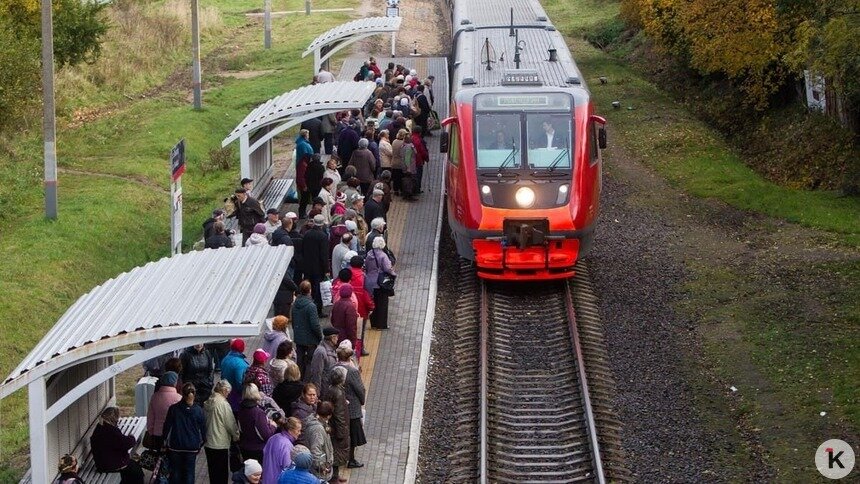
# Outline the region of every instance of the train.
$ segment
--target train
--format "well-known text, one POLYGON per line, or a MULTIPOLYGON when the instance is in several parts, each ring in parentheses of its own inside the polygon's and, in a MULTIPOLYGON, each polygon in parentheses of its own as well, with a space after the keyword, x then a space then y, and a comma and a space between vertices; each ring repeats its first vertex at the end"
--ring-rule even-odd
POLYGON ((443 120, 440 147, 446 158, 447 219, 459 256, 474 262, 478 276, 485 279, 526 281, 572 278, 577 261, 587 254, 592 243, 602 187, 602 150, 606 145, 606 120, 596 114, 590 93, 562 34, 554 27, 538 0, 450 0, 453 47, 449 71, 451 80, 450 117, 443 120))

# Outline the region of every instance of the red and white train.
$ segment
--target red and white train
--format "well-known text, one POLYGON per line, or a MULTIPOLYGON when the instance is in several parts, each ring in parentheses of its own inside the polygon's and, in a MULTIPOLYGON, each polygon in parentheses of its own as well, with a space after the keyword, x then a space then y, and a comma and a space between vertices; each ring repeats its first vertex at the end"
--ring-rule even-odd
POLYGON ((590 94, 560 32, 551 24, 538 0, 453 0, 452 5, 453 42, 451 116, 443 121, 442 150, 448 154, 446 181, 448 219, 459 255, 475 262, 480 278, 510 280, 540 280, 573 277, 575 263, 589 251, 598 212, 601 186, 601 149, 606 146, 605 119, 595 115, 590 94))

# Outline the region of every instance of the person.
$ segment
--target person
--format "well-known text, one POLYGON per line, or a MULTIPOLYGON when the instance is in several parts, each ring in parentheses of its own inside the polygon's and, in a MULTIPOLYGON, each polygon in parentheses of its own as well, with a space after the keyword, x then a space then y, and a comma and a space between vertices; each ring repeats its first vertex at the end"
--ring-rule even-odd
POLYGON ((321 480, 309 471, 313 463, 313 458, 309 452, 304 451, 296 454, 293 460, 295 467, 282 473, 276 484, 319 484, 321 480))
POLYGON ((353 235, 349 232, 345 232, 340 239, 340 243, 335 246, 332 252, 331 263, 331 275, 338 274, 343 266, 345 254, 351 250, 353 239, 353 235))
POLYGON ((206 425, 205 452, 210 483, 215 484, 226 484, 229 476, 230 446, 239 439, 239 427, 227 398, 232 389, 230 382, 223 379, 216 382, 212 395, 204 404, 204 413, 206 425))
POLYGON ((233 390, 231 394, 230 399, 233 404, 234 408, 241 398, 242 385, 246 371, 250 365, 246 360, 244 355, 245 345, 244 340, 237 338, 230 343, 230 352, 223 359, 221 365, 221 373, 220 377, 229 381, 233 390))
POLYGON ((297 361, 301 374, 305 375, 316 347, 322 339, 323 335, 316 306, 311 297, 312 288, 310 281, 302 281, 299 287, 299 295, 293 307, 293 324, 297 356, 297 361))
POLYGON ((200 406, 195 404, 196 389, 192 383, 185 383, 182 388, 182 400, 172 405, 169 409, 164 424, 163 431, 170 464, 170 484, 195 484, 196 459, 199 452, 203 447, 206 433, 204 412, 200 406))
POLYGON ((429 99, 431 107, 435 104, 435 98, 434 93, 432 87, 433 83, 435 80, 435 76, 431 75, 425 79, 423 83, 426 87, 425 88, 425 94, 429 96, 429 99))
POLYGON ((320 67, 319 71, 316 77, 318 82, 321 83, 334 82, 335 78, 333 74, 325 69, 324 67, 320 67))
POLYGON ((276 385, 273 391, 272 397, 279 406, 286 411, 290 411, 293 403, 299 399, 303 392, 304 386, 301 382, 301 374, 297 364, 288 359, 283 374, 283 380, 276 385))
POLYGON ((169 408, 182 399, 176 388, 178 380, 178 374, 171 371, 167 371, 159 378, 158 382, 159 386, 151 397, 147 412, 147 435, 145 440, 148 440, 146 447, 150 449, 159 451, 162 450, 164 440, 162 432, 165 419, 169 408))
POLYGON ((386 129, 382 129, 379 134, 379 144, 380 170, 392 170, 393 154, 393 148, 389 138, 389 131, 386 129))
POLYGON ((489 147, 489 149, 504 150, 508 150, 512 148, 510 141, 506 139, 505 131, 499 129, 496 133, 496 137, 489 147))
POLYGON ((290 339, 286 332, 290 319, 282 314, 279 314, 270 320, 271 328, 263 331, 263 339, 261 348, 266 354, 278 356, 278 349, 280 345, 290 339))
POLYGON ((181 375, 182 381, 194 384, 196 391, 195 401, 201 406, 210 397, 214 383, 214 359, 210 352, 205 348, 203 344, 199 344, 185 349, 180 355, 180 359, 182 363, 182 370, 181 375))
MULTIPOLYGON (((83 480, 78 476, 79 467, 77 459, 74 455, 66 454, 61 456, 58 463, 59 476, 54 482, 57 484, 85 484, 83 480)), ((318 483, 317 479, 314 484, 318 483)), ((303 481, 295 481, 299 483, 303 481)))
POLYGON ((379 68, 377 64, 376 58, 371 56, 370 58, 369 56, 369 66, 374 75, 373 78, 378 78, 382 76, 382 73, 379 68))
POLYGON ((244 387, 243 398, 236 416, 240 430, 239 445, 242 457, 251 458, 263 463, 263 449, 266 442, 274 432, 274 422, 268 418, 266 412, 260 405, 263 399, 262 395, 255 383, 249 383, 244 387))
POLYGON ((217 221, 212 224, 212 235, 205 239, 205 248, 214 249, 225 247, 229 248, 234 247, 233 238, 228 235, 223 222, 221 221, 217 221))
POLYGON ((324 218, 324 224, 327 226, 331 226, 332 216, 332 211, 336 203, 335 198, 331 195, 331 190, 334 186, 332 178, 323 178, 321 182, 321 187, 317 196, 325 202, 321 213, 324 218))
POLYGON ((294 417, 284 417, 278 422, 279 426, 279 432, 275 433, 266 443, 264 450, 264 461, 262 479, 262 484, 277 484, 279 478, 283 471, 288 469, 292 464, 291 453, 296 442, 301 433, 302 428, 302 424, 300 420, 294 417))
POLYGON ((319 479, 327 481, 332 478, 332 467, 334 459, 334 451, 331 438, 327 429, 328 424, 333 412, 333 407, 330 402, 322 401, 317 406, 315 413, 307 417, 303 422, 303 433, 301 439, 302 443, 308 447, 312 456, 311 472, 319 479))
POLYGON ((383 191, 383 197, 381 202, 383 207, 384 214, 383 217, 386 218, 392 202, 392 180, 391 182, 392 175, 390 170, 382 170, 379 180, 374 183, 374 189, 379 189, 383 191))
POLYGON ((549 119, 548 119, 541 124, 542 132, 540 135, 536 136, 533 142, 533 148, 558 149, 563 147, 564 142, 563 137, 556 132, 552 123, 549 119))
POLYGON ((335 198, 342 179, 338 167, 337 158, 331 157, 326 163, 326 168, 323 174, 323 178, 328 178, 332 179, 332 184, 330 187, 330 194, 335 198))
POLYGON ((337 120, 335 114, 331 114, 321 117, 321 129, 323 137, 323 147, 326 154, 331 155, 333 154, 333 137, 337 124, 337 120))
POLYGON ((118 407, 106 407, 101 414, 101 422, 97 424, 90 438, 91 449, 96 469, 103 473, 119 473, 122 484, 142 484, 144 480, 144 474, 137 462, 130 459, 129 453, 136 445, 136 437, 129 435, 124 435, 118 427, 120 413, 118 407))
MULTIPOLYGON (((354 305, 352 298, 354 297, 352 284, 348 283, 339 284, 338 293, 339 297, 333 306, 330 318, 332 327, 339 331, 339 339, 348 340, 355 344, 357 343, 357 324, 358 318, 357 301, 354 305)), ((347 272, 351 276, 351 272, 347 272)))
POLYGON ((304 219, 307 206, 311 199, 313 192, 308 188, 307 181, 307 175, 308 167, 311 161, 313 150, 306 138, 300 133, 296 139, 296 147, 294 160, 296 169, 296 176, 295 180, 298 193, 298 216, 304 219))
POLYGON ((385 219, 381 217, 378 217, 371 219, 371 232, 367 236, 365 240, 365 251, 369 253, 372 249, 372 245, 373 241, 376 237, 385 237, 384 233, 386 229, 385 219))
POLYGON ((337 347, 339 330, 328 325, 323 331, 324 337, 322 344, 318 345, 315 350, 308 371, 306 379, 308 382, 313 383, 324 393, 329 371, 337 362, 337 357, 335 351, 337 347))
POLYGON ((269 244, 271 245, 273 232, 281 227, 280 215, 277 208, 269 208, 266 212, 266 220, 264 223, 266 231, 265 234, 267 238, 269 244))
POLYGON ((372 182, 374 178, 376 160, 372 152, 368 149, 369 141, 366 137, 358 140, 357 149, 353 151, 348 164, 356 168, 356 177, 360 180, 361 194, 367 196, 372 182))
POLYGON ((328 237, 324 231, 325 221, 324 216, 320 214, 313 217, 313 227, 305 233, 303 240, 303 251, 304 275, 310 283, 312 287, 312 296, 317 308, 318 316, 322 316, 322 300, 320 290, 320 284, 329 270, 328 251, 329 246, 328 237))
POLYGON ((402 188, 402 182, 404 166, 403 153, 403 149, 404 141, 408 133, 405 129, 400 129, 397 133, 395 139, 392 143, 392 166, 391 164, 393 190, 396 195, 400 195, 402 188))
POLYGON ((342 162, 342 166, 341 169, 344 170, 346 166, 350 161, 353 153, 358 145, 359 139, 359 135, 355 128, 355 123, 351 123, 339 133, 337 144, 338 154, 342 162))
POLYGON ((365 403, 366 395, 366 390, 359 371, 352 363, 353 350, 343 345, 337 349, 338 362, 337 367, 342 367, 346 369, 345 393, 348 404, 350 445, 348 468, 358 468, 364 466, 355 457, 355 449, 367 443, 362 421, 362 407, 365 403))
POLYGON ((243 188, 249 193, 252 191, 254 179, 246 178, 248 177, 243 177, 240 181, 240 187, 243 188))
POLYGON ((424 166, 429 160, 429 153, 423 138, 423 134, 427 128, 420 126, 414 126, 412 134, 412 144, 415 151, 415 193, 423 193, 422 182, 424 166))
POLYGON ((315 154, 319 154, 320 152, 323 134, 322 133, 322 120, 319 118, 311 118, 301 122, 300 129, 308 131, 308 140, 315 154))
MULTIPOLYGON (((275 314, 283 315, 284 314, 291 314, 291 310, 294 299, 294 296, 298 288, 293 279, 294 275, 288 268, 281 280, 281 281, 273 301, 273 305, 275 314)), ((289 321, 288 319, 286 330, 289 337, 289 321)), ((291 263, 289 267, 293 267, 291 263)))
POLYGON ((396 276, 392 263, 388 255, 384 250, 386 246, 385 238, 380 236, 375 238, 372 243, 373 248, 365 260, 366 276, 365 283, 365 287, 367 291, 372 293, 375 309, 371 315, 371 327, 375 329, 388 329, 388 305, 389 293, 379 287, 378 280, 380 274, 388 274, 392 276, 396 276))
POLYGON ((254 226, 252 233, 249 236, 245 241, 243 246, 248 247, 267 246, 269 245, 269 241, 266 236, 266 227, 264 223, 259 223, 254 226))
POLYGON ((424 136, 431 136, 431 134, 427 128, 428 124, 428 119, 431 113, 432 108, 429 100, 425 92, 426 88, 424 84, 420 84, 416 87, 418 94, 415 100, 420 112, 413 118, 416 125, 422 128, 421 134, 427 133, 424 136))
POLYGON ((206 220, 203 224, 203 235, 204 241, 209 238, 215 235, 214 224, 219 221, 223 223, 226 216, 224 209, 216 209, 212 212, 212 216, 206 220))
POLYGON ((264 221, 264 213, 260 204, 255 198, 251 197, 248 191, 243 188, 235 189, 236 200, 236 210, 229 216, 237 218, 239 227, 243 237, 242 242, 243 246, 254 231, 255 226, 264 221))
POLYGON ((370 354, 365 351, 363 343, 365 331, 367 326, 367 321, 371 312, 375 310, 374 303, 372 297, 372 292, 368 292, 365 288, 365 282, 366 278, 363 269, 365 259, 360 256, 355 256, 350 259, 350 269, 352 273, 351 283, 358 302, 358 312, 361 319, 361 331, 357 338, 362 342, 360 356, 367 356, 370 354))
MULTIPOLYGON (((275 356, 268 362, 268 372, 270 380, 275 387, 284 381, 284 373, 288 365, 295 364, 294 357, 295 357, 294 348, 294 343, 289 339, 279 344, 276 350, 275 356)), ((274 389, 273 396, 274 398, 274 389)))
POLYGON ((404 200, 412 200, 417 191, 415 179, 417 170, 416 163, 416 153, 411 136, 407 135, 404 139, 401 149, 401 155, 403 159, 403 169, 401 183, 401 195, 404 200))
POLYGON ((334 366, 329 373, 329 383, 327 388, 323 393, 323 401, 331 403, 333 409, 329 424, 331 439, 334 452, 333 461, 333 471, 332 482, 339 478, 339 469, 343 466, 348 465, 350 453, 349 412, 345 390, 345 385, 347 370, 341 366, 334 366))
POLYGON ((254 459, 248 459, 244 461, 242 469, 234 473, 232 479, 233 484, 259 484, 262 479, 263 468, 260 462, 254 459))
POLYGON ((383 190, 379 189, 373 189, 371 198, 366 203, 364 209, 364 216, 365 220, 372 220, 379 218, 384 218, 385 214, 385 209, 383 203, 383 199, 385 194, 383 190))
POLYGON ((311 382, 304 384, 301 396, 296 401, 291 404, 291 415, 304 422, 309 416, 316 414, 318 401, 319 391, 317 386, 311 382))
POLYGON ((246 379, 249 375, 253 375, 254 379, 260 391, 267 396, 271 396, 274 386, 272 383, 267 370, 266 365, 271 355, 262 349, 256 349, 253 354, 252 359, 252 364, 248 369, 246 375, 246 379))
POLYGON ((320 196, 320 191, 323 186, 325 168, 322 163, 320 155, 315 153, 310 158, 307 169, 305 173, 305 178, 310 199, 313 199, 320 196))

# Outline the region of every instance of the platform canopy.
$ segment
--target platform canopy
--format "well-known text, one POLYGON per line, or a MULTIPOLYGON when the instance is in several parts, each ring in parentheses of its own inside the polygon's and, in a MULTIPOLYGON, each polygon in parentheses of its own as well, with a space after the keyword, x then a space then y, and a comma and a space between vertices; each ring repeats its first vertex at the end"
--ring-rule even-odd
POLYGON ((251 111, 222 142, 222 146, 226 146, 236 140, 240 141, 241 177, 251 177, 251 155, 262 146, 269 146, 272 139, 278 134, 309 119, 352 109, 361 109, 375 90, 376 84, 372 82, 338 81, 307 86, 284 93, 267 101, 251 111))
POLYGON ((284 245, 197 251, 151 262, 111 279, 79 298, 0 386, 0 399, 25 386, 29 387, 30 448, 34 482, 48 482, 48 475, 36 475, 53 466, 54 456, 48 461, 46 425, 64 410, 89 392, 118 374, 155 357, 191 346, 236 337, 252 337, 258 335, 293 254, 293 248, 284 245), (46 380, 64 370, 91 360, 125 356, 77 385, 48 407, 46 380), (148 343, 144 349, 137 343, 148 343))
POLYGON ((318 72, 321 65, 334 54, 352 43, 374 35, 398 31, 402 21, 402 17, 369 17, 348 22, 335 27, 319 36, 309 45, 302 55, 303 58, 312 53, 314 54, 314 74, 318 72))

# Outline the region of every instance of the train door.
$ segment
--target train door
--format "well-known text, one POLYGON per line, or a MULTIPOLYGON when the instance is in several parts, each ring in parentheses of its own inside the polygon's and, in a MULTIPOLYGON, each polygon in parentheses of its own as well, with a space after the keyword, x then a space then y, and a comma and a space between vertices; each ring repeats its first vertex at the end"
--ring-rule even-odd
POLYGON ((461 184, 463 180, 460 170, 460 161, 461 163, 460 149, 461 143, 458 123, 454 122, 448 125, 449 140, 447 161, 448 163, 446 175, 447 179, 448 194, 448 202, 450 206, 449 216, 453 215, 457 222, 463 224, 463 196, 461 184))

